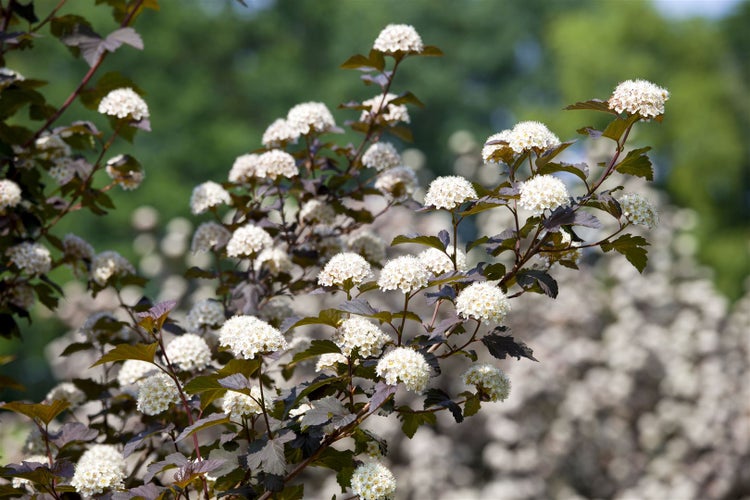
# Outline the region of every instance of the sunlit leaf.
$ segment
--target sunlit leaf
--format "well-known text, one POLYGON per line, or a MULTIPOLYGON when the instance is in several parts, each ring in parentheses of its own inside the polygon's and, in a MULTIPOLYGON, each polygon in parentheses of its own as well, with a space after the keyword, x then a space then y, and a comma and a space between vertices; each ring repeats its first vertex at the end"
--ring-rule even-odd
POLYGON ((56 400, 50 403, 27 403, 15 401, 0 405, 0 409, 12 411, 26 416, 33 419, 37 419, 47 425, 57 416, 70 406, 69 402, 61 400, 56 400))
POLYGON ((154 363, 154 359, 158 346, 158 341, 151 344, 120 344, 108 352, 90 367, 94 367, 105 363, 129 360, 139 360, 154 363))

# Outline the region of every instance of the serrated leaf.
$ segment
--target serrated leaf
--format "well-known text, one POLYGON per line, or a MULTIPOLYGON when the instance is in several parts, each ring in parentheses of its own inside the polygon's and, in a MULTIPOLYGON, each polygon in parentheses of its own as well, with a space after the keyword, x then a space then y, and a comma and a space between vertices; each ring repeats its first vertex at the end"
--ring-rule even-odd
POLYGON ((326 309, 321 311, 317 317, 309 317, 303 318, 293 324, 288 330, 291 330, 300 326, 322 324, 331 326, 337 329, 342 317, 342 312, 336 309, 326 309))
POLYGON ((15 401, 0 405, 0 409, 3 409, 24 415, 32 419, 37 419, 47 425, 57 416, 64 411, 70 406, 69 402, 61 400, 56 400, 50 403, 26 403, 15 401))
POLYGON ((586 182, 589 172, 588 165, 585 163, 572 164, 563 162, 551 162, 546 164, 538 170, 538 174, 551 174, 557 172, 566 172, 574 174, 584 182, 586 182))
POLYGON ((50 441, 60 450, 73 443, 92 441, 98 436, 98 430, 92 429, 81 423, 74 422, 65 424, 59 431, 52 435, 50 435, 50 441))
POLYGON ((637 149, 629 151, 624 159, 615 166, 615 169, 622 174, 632 175, 644 178, 652 182, 653 178, 653 170, 651 161, 645 153, 652 149, 649 147, 637 149))
POLYGON ((362 316, 370 316, 377 315, 380 311, 374 308, 366 299, 356 298, 357 299, 350 300, 339 305, 338 308, 341 311, 356 314, 362 316))
POLYGON ((259 469, 267 473, 277 475, 284 475, 286 472, 286 461, 284 451, 284 443, 293 440, 295 436, 291 431, 285 434, 269 440, 267 442, 260 451, 247 455, 247 467, 250 469, 259 469))
POLYGON ((91 366, 90 368, 106 363, 119 361, 132 360, 130 359, 145 361, 153 364, 155 355, 158 348, 158 341, 151 344, 143 344, 141 343, 133 345, 129 344, 121 344, 112 349, 91 366))
POLYGON ((349 414, 348 411, 339 400, 331 396, 310 402, 312 408, 305 412, 300 422, 301 427, 304 431, 308 427, 317 425, 321 425, 326 423, 334 418, 349 414))
POLYGON ((524 343, 517 341, 510 335, 506 336, 493 333, 485 336, 481 339, 482 343, 487 347, 489 353, 494 357, 500 359, 504 359, 508 356, 516 357, 519 361, 523 357, 535 361, 539 361, 533 355, 533 350, 524 343))
POLYGON ((595 228, 601 227, 600 221, 593 215, 583 211, 575 210, 568 206, 561 206, 554 210, 550 216, 543 220, 543 225, 549 232, 558 232, 562 226, 570 226, 574 225, 595 228))
POLYGON ((392 241, 391 246, 402 244, 411 243, 434 248, 443 251, 445 251, 442 241, 436 236, 427 236, 411 234, 401 235, 395 237, 392 241))
POLYGON ((469 417, 477 414, 481 407, 481 402, 479 398, 475 395, 470 395, 472 396, 468 396, 464 405, 464 416, 469 417))
POLYGON ((202 392, 216 390, 227 390, 219 383, 216 375, 210 375, 208 376, 199 376, 194 378, 185 384, 184 389, 188 394, 198 394, 202 392))
POLYGON ((166 426, 151 427, 139 433, 128 441, 123 448, 123 456, 126 458, 139 448, 143 444, 146 439, 155 434, 166 433, 171 431, 175 426, 171 423, 166 426))
POLYGON ((179 442, 199 431, 208 428, 218 425, 229 423, 230 419, 227 415, 220 413, 216 413, 210 415, 195 422, 184 429, 178 436, 174 442, 179 442))
POLYGON ((329 353, 340 353, 341 351, 339 347, 333 342, 329 340, 313 340, 308 348, 301 352, 296 353, 293 358, 292 363, 296 364, 301 361, 314 357, 329 353))
POLYGON ((592 110, 599 111, 611 114, 615 114, 617 113, 610 109, 607 101, 603 101, 599 99, 590 99, 592 100, 578 102, 572 105, 567 106, 563 109, 568 110, 592 110))
POLYGON ((648 262, 647 251, 644 247, 650 244, 642 237, 626 234, 619 237, 615 240, 611 242, 603 242, 600 246, 604 252, 614 250, 625 256, 628 261, 642 274, 648 262))
POLYGON ((375 390, 372 397, 370 401, 370 408, 369 413, 375 412, 389 398, 396 392, 397 386, 387 384, 381 381, 379 381, 375 386, 375 390))
POLYGON ((402 421, 402 430, 407 437, 411 439, 421 425, 426 424, 435 425, 437 420, 434 412, 416 412, 407 407, 400 407, 398 410, 398 416, 402 421))
POLYGON ((354 461, 354 454, 352 450, 338 450, 328 446, 310 465, 324 467, 337 471, 347 467, 353 467, 354 461))
POLYGON ((533 289, 536 285, 545 294, 552 298, 556 298, 558 294, 558 287, 557 283, 546 271, 534 269, 523 269, 516 274, 516 282, 525 289, 533 289))
POLYGON ((339 66, 343 69, 347 69, 374 68, 371 64, 370 59, 360 54, 357 54, 350 57, 343 63, 339 66))
POLYGON ((147 331, 152 332, 160 331, 170 312, 177 305, 175 300, 161 302, 154 305, 147 311, 135 313, 139 319, 138 324, 147 331))
POLYGON ((461 423, 463 420, 463 415, 460 406, 452 400, 450 396, 442 390, 437 388, 432 388, 425 391, 424 409, 428 409, 429 407, 436 406, 447 408, 452 414, 457 423, 461 423))

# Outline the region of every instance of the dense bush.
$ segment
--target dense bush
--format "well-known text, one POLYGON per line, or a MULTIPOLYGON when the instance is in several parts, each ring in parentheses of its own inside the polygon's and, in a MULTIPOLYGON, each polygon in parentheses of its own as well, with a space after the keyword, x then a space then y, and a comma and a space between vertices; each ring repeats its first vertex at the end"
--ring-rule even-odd
POLYGON ((375 97, 341 104, 342 124, 323 102, 301 102, 267 128, 260 149, 239 155, 223 183, 205 182, 195 188, 188 206, 200 222, 191 239, 191 253, 210 256, 187 270, 184 278, 210 284, 211 296, 195 302, 181 319, 175 300, 130 299, 133 288, 147 284, 132 264, 114 251, 97 252, 77 235, 55 235, 55 225, 71 212, 84 209, 103 214, 113 207, 105 192, 116 186, 133 190, 144 180, 144 168, 128 154, 106 157, 116 139, 133 140, 137 130, 149 130, 149 109, 136 84, 112 72, 91 83, 106 55, 124 44, 141 49, 140 36, 129 26, 143 8, 156 6, 155 2, 109 0, 120 28, 102 38, 82 16, 56 16, 55 10, 39 22, 33 7, 11 1, 3 11, 6 26, 18 30, 5 37, 3 50, 33 49, 34 34, 45 26, 91 68, 61 108, 48 105, 37 82, 5 68, 1 98, 4 119, 0 135, 3 159, 1 240, 5 257, 0 305, 5 336, 20 335, 17 318, 26 317, 36 300, 53 309, 64 290, 48 276, 55 268, 70 266, 93 295, 113 298, 115 309, 95 311, 80 326, 81 335, 58 353, 68 368, 68 378, 41 402, 6 401, 0 408, 30 418, 36 431, 25 447, 23 461, 2 468, 7 495, 79 493, 84 496, 111 495, 116 498, 215 496, 294 498, 302 496, 308 467, 331 469, 340 487, 366 500, 392 496, 397 482, 385 465, 389 443, 363 425, 376 414, 398 422, 407 437, 445 412, 458 423, 510 395, 510 379, 493 361, 513 357, 535 362, 533 350, 505 325, 514 303, 529 292, 556 298, 559 292, 553 272, 561 266, 575 270, 584 250, 618 251, 640 272, 646 267, 646 238, 630 232, 634 225, 653 227, 658 217, 647 200, 619 185, 623 175, 653 179, 648 147, 632 149, 625 146, 632 129, 642 121, 661 120, 669 93, 648 81, 632 80, 620 83, 607 100, 585 100, 567 108, 605 113, 610 123, 601 130, 585 126, 578 131, 588 140, 607 143, 609 155, 592 165, 561 160, 574 141, 562 141, 542 123, 527 120, 489 137, 481 153, 485 168, 501 172, 497 182, 481 184, 460 176, 437 177, 422 195, 416 172, 407 166, 389 137, 411 140, 409 106, 422 106, 414 93, 396 90, 399 70, 419 57, 441 55, 409 25, 389 25, 379 33, 367 55, 353 55, 341 67, 359 71, 375 97), (100 132, 90 121, 58 125, 67 107, 77 98, 110 120, 111 133, 100 132), (502 226, 485 226, 472 238, 463 227, 496 212, 505 216, 502 226), (342 125, 360 134, 357 144, 335 142, 342 125), (413 216, 429 226, 417 233, 404 223, 413 216), (36 128, 26 125, 18 114, 27 108, 36 128), (396 230, 389 243, 381 237, 386 226, 396 230), (97 188, 103 170, 111 182, 97 188))

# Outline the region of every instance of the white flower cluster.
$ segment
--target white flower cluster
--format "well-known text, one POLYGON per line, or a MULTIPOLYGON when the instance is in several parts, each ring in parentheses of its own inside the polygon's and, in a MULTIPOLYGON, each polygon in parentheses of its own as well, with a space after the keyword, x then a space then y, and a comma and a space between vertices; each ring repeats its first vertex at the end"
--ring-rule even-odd
POLYGON ((282 147, 286 144, 296 142, 299 136, 298 130, 295 129, 286 119, 278 118, 267 127, 262 137, 262 144, 268 148, 277 148, 282 147))
POLYGON ((367 231, 362 231, 350 235, 346 243, 347 247, 350 251, 358 254, 364 257, 369 263, 380 263, 386 258, 386 245, 382 238, 371 232, 367 231))
POLYGON ((305 102, 297 105, 290 109, 287 115, 287 121, 289 125, 301 135, 306 135, 312 133, 323 133, 328 132, 336 127, 334 118, 330 111, 324 103, 318 102, 305 102))
POLYGON ((191 212, 196 215, 205 212, 214 207, 224 204, 231 205, 231 198, 228 192, 218 183, 211 181, 207 181, 197 186, 193 189, 190 201, 191 212))
POLYGON ((329 370, 335 372, 337 363, 347 364, 348 362, 347 357, 340 353, 325 353, 320 356, 316 364, 315 371, 320 372, 325 370, 329 370))
POLYGON ((126 476, 126 465, 122 454, 112 445, 95 444, 83 454, 77 463, 73 477, 70 484, 74 487, 76 491, 84 497, 89 498, 111 489, 120 489, 124 487, 123 482, 126 476))
POLYGON ((283 177, 290 178, 300 174, 293 156, 285 151, 279 150, 272 150, 263 153, 258 157, 255 167, 254 175, 259 178, 269 178, 274 180, 278 177, 283 177))
POLYGON ((448 210, 452 210, 467 201, 476 199, 478 196, 474 188, 468 180, 459 176, 443 176, 435 179, 431 182, 424 200, 425 205, 448 210))
MULTIPOLYGON (((53 166, 48 170, 48 174, 60 185, 64 185, 71 181, 75 177, 76 171, 73 165, 73 161, 69 158, 61 158, 56 160, 53 166)), ((141 172, 140 179, 135 187, 140 184, 144 176, 141 172)), ((125 183, 130 182, 130 178, 122 180, 125 183)), ((125 189, 125 184, 120 185, 125 189)), ((108 168, 107 173, 110 173, 108 168)))
POLYGON ((504 141, 509 144, 512 136, 512 130, 507 129, 497 133, 490 135, 486 140, 481 153, 484 162, 489 163, 498 163, 490 157, 497 151, 510 146, 501 144, 487 144, 496 141, 504 141))
POLYGON ((120 88, 109 92, 100 102, 98 108, 98 112, 106 115, 114 116, 120 119, 129 117, 133 120, 138 121, 149 117, 149 110, 147 105, 143 99, 131 88, 120 88))
POLYGON ((204 222, 198 226, 193 236, 191 244, 191 252, 195 253, 202 252, 207 252, 220 249, 226 246, 232 235, 230 231, 220 224, 213 222, 204 222))
POLYGON ((46 401, 50 401, 60 400, 68 402, 72 406, 78 406, 86 401, 86 395, 71 382, 62 382, 51 389, 48 393, 45 398, 46 401))
POLYGON ((367 167, 376 169, 381 171, 396 167, 402 164, 402 158, 394 146, 389 142, 378 142, 371 145, 362 156, 362 164, 367 167))
MULTIPOLYGON (((122 189, 129 190, 133 190, 139 187, 145 177, 145 173, 137 161, 127 155, 120 154, 112 158, 107 161, 105 170, 109 177, 119 185, 122 189)), ((66 183, 71 179, 68 179, 63 182, 57 181, 62 184, 66 183)), ((71 169, 70 178, 72 178, 73 173, 71 169)))
POLYGON ((418 257, 406 255, 398 257, 389 261, 384 265, 377 283, 378 287, 384 291, 400 289, 404 293, 406 293, 426 287, 430 277, 430 272, 423 262, 418 257))
POLYGON ((0 182, 0 213, 4 213, 7 208, 12 208, 18 205, 21 201, 22 192, 17 183, 7 179, 2 179, 0 182))
POLYGON ((459 316, 467 319, 471 317, 481 321, 492 322, 501 322, 506 315, 510 312, 510 302, 503 292, 496 286, 487 282, 475 282, 470 285, 461 291, 456 300, 456 310, 459 316))
POLYGON ((10 259, 13 264, 26 273, 33 276, 48 273, 51 268, 51 257, 50 253, 43 245, 33 242, 24 242, 7 249, 6 254, 10 259))
POLYGON ((391 54, 399 52, 420 53, 424 50, 424 46, 420 36, 413 26, 404 24, 389 24, 380 32, 373 45, 373 49, 382 52, 391 54))
POLYGON ((250 223, 235 230, 227 244, 227 255, 230 257, 248 257, 258 253, 262 250, 273 245, 273 238, 263 229, 250 223))
POLYGON ((397 166, 381 173, 375 183, 374 187, 389 198, 396 200, 402 200, 411 197, 414 193, 418 185, 418 180, 416 174, 413 169, 407 166, 397 166))
POLYGON ((366 319, 359 317, 352 317, 342 322, 334 336, 333 340, 345 356, 349 357, 356 348, 360 357, 365 358, 378 355, 384 346, 390 339, 379 327, 366 319))
POLYGON ((222 326, 219 333, 219 342, 221 346, 228 347, 234 356, 246 359, 252 359, 258 354, 274 352, 289 347, 280 331, 256 317, 245 315, 237 315, 226 321, 222 326))
POLYGON ((200 331, 206 327, 217 327, 224 323, 225 319, 223 306, 220 302, 213 300, 208 299, 197 302, 193 305, 187 315, 186 320, 189 331, 200 331))
POLYGON ((164 373, 157 373, 146 378, 139 382, 138 386, 137 409, 147 415, 156 415, 165 411, 170 407, 170 405, 179 401, 179 391, 174 380, 164 373))
POLYGON ((540 215, 546 210, 553 210, 557 207, 567 205, 570 196, 564 183, 559 179, 551 175, 538 175, 522 183, 520 187, 520 197, 519 202, 520 206, 530 211, 535 215, 540 215))
POLYGON ((370 110, 363 110, 360 117, 360 121, 365 122, 372 121, 377 115, 377 119, 389 124, 394 124, 398 122, 410 123, 410 117, 406 106, 402 104, 390 104, 394 100, 399 96, 391 93, 384 95, 380 94, 370 99, 363 101, 362 105, 370 108, 370 110))
POLYGON ((109 280, 114 276, 126 275, 131 274, 135 274, 135 269, 127 260, 118 253, 114 251, 105 251, 96 255, 93 260, 91 267, 91 278, 98 284, 102 286, 106 285, 109 280))
POLYGON ((62 239, 63 250, 66 257, 76 260, 92 260, 94 256, 94 249, 88 242, 74 234, 68 233, 62 239))
POLYGON ((645 80, 628 80, 621 83, 616 87, 608 101, 609 108, 619 113, 637 114, 646 119, 663 115, 665 102, 669 99, 669 92, 665 89, 645 80))
POLYGON ((343 252, 333 256, 320 272, 318 278, 318 283, 322 286, 344 286, 348 284, 357 285, 361 283, 366 279, 371 276, 371 265, 361 256, 352 252, 343 252))
POLYGON ((255 175, 260 155, 251 153, 252 154, 245 154, 241 155, 235 159, 228 175, 228 181, 235 183, 240 183, 249 182, 255 175))
POLYGON ((317 199, 313 199, 306 202, 300 209, 299 216, 302 221, 313 224, 315 223, 320 224, 329 225, 334 222, 336 215, 334 208, 329 204, 327 204, 317 199))
POLYGON ((628 193, 620 197, 618 201, 621 207, 623 215, 631 223, 644 226, 648 228, 654 228, 658 223, 658 215, 656 211, 649 201, 640 195, 635 193, 628 193))
POLYGON ((154 364, 140 360, 126 360, 122 365, 117 375, 117 381, 122 388, 136 383, 143 379, 147 376, 153 374, 157 369, 154 364))
POLYGON ((260 253, 254 262, 254 268, 257 272, 263 268, 268 269, 272 275, 277 275, 283 273, 290 274, 294 265, 287 252, 280 248, 267 248, 260 252, 260 253))
POLYGON ((510 148, 516 153, 520 153, 527 150, 543 151, 560 145, 560 139, 554 134, 542 123, 535 121, 525 121, 517 123, 513 128, 508 139, 510 148))
POLYGON ((467 385, 472 385, 476 386, 478 390, 487 395, 490 401, 501 401, 506 400, 510 392, 510 381, 506 374, 500 369, 488 363, 481 363, 471 366, 462 376, 463 382, 467 385))
POLYGON ((376 368, 376 374, 384 379, 387 384, 394 385, 398 383, 403 383, 408 390, 419 393, 425 389, 429 381, 430 375, 430 367, 425 358, 422 354, 412 349, 404 347, 399 347, 389 352, 378 361, 376 368))
POLYGON ((391 498, 395 494, 396 488, 396 481, 394 476, 391 471, 379 462, 374 461, 364 463, 356 468, 351 479, 351 484, 352 492, 362 500, 386 500, 391 498))
POLYGON ((451 272, 455 270, 463 271, 467 270, 466 255, 462 250, 458 249, 456 260, 456 270, 451 257, 453 253, 453 246, 449 245, 446 253, 435 248, 429 248, 421 252, 418 257, 432 274, 439 276, 445 273, 451 272))
POLYGON ((261 394, 260 390, 257 386, 253 386, 250 391, 251 395, 247 395, 236 391, 227 391, 223 399, 222 406, 222 412, 237 420, 246 417, 262 413, 262 408, 260 403, 261 399, 261 394))
POLYGON ((181 370, 186 371, 201 370, 207 366, 211 360, 211 351, 205 340, 196 334, 187 333, 173 339, 166 347, 165 353, 169 360, 177 366, 181 370))

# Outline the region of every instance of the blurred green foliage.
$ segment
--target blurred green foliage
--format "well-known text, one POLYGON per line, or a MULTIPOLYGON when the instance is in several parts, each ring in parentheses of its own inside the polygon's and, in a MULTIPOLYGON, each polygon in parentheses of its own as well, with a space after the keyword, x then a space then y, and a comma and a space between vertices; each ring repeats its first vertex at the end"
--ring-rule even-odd
MULTIPOLYGON (((619 81, 632 78, 648 78, 672 92, 663 125, 638 129, 660 154, 656 159, 658 180, 676 202, 700 212, 700 257, 716 269, 717 283, 730 297, 738 297, 750 268, 748 255, 750 188, 750 68, 746 60, 750 49, 750 3, 744 2, 726 20, 665 19, 645 0, 622 1, 562 0, 491 1, 487 0, 411 0, 351 1, 247 0, 248 8, 233 0, 160 0, 161 12, 146 11, 134 25, 145 41, 145 52, 124 48, 108 58, 100 72, 119 71, 139 84, 151 109, 152 133, 137 135, 134 144, 122 144, 111 153, 129 152, 146 167, 146 180, 136 192, 112 192, 118 209, 106 217, 79 214, 66 221, 60 231, 75 230, 101 250, 112 248, 132 257, 130 215, 138 205, 157 206, 163 221, 188 214, 190 192, 195 185, 206 180, 224 181, 235 157, 260 147, 260 137, 268 124, 299 102, 314 100, 327 103, 340 123, 354 115, 335 108, 340 102, 371 97, 377 89, 363 87, 354 72, 337 69, 354 52, 366 53, 380 30, 388 23, 414 24, 426 43, 441 46, 446 56, 406 67, 394 91, 412 90, 427 107, 411 110, 415 142, 426 155, 428 168, 437 174, 452 172, 453 154, 446 144, 456 130, 469 130, 478 141, 521 120, 541 120, 563 139, 575 137, 572 121, 559 118, 561 106, 595 95, 606 98, 619 81)), ((48 36, 37 39, 32 59, 20 52, 9 58, 8 65, 26 76, 49 80, 49 102, 61 103, 88 69, 82 60, 73 60, 59 41, 48 36)), ((116 28, 107 7, 90 0, 75 0, 67 2, 62 13, 83 13, 102 35, 116 28)), ((59 334, 58 326, 38 321, 23 351, 39 353, 38 345, 59 334)), ((76 103, 63 117, 62 123, 85 118, 106 127, 105 120, 76 103)), ((35 2, 38 16, 44 17, 58 2, 45 0, 35 2)), ((45 384, 45 374, 38 374, 38 383, 45 384)))

